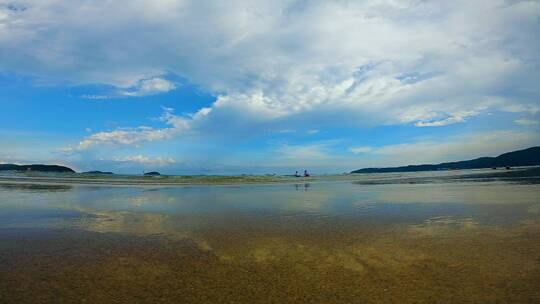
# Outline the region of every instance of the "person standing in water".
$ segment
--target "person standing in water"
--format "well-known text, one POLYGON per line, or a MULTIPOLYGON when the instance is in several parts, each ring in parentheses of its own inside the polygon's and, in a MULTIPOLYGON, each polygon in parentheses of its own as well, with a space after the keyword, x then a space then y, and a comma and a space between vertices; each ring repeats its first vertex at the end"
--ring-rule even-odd
POLYGON ((307 170, 304 170, 304 177, 309 177, 310 175, 307 170))

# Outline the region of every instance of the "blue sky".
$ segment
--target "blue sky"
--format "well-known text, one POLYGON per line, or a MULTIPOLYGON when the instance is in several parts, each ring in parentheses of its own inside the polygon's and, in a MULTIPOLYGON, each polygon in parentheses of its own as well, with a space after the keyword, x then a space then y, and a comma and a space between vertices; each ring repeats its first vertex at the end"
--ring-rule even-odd
POLYGON ((59 163, 80 170, 110 170, 124 174, 153 170, 174 174, 288 173, 305 169, 318 173, 337 173, 370 166, 386 166, 449 161, 496 154, 540 144, 540 3, 536 1, 410 1, 388 0, 350 1, 214 1, 61 1, 0 1, 0 163, 59 163))

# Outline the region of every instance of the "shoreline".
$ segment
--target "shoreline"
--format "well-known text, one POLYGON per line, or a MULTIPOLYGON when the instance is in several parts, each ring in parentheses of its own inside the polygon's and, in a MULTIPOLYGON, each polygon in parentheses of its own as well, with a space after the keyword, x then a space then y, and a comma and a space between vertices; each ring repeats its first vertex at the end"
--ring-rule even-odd
POLYGON ((14 177, 0 176, 0 184, 39 184, 62 185, 89 185, 112 186, 180 186, 203 185, 253 185, 276 184, 287 184, 320 182, 322 179, 290 179, 286 177, 280 178, 245 178, 237 177, 233 178, 225 177, 194 178, 190 177, 173 177, 160 179, 154 178, 133 177, 131 178, 90 178, 68 177, 28 177, 20 176, 14 177))
POLYGON ((314 183, 323 182, 352 182, 366 185, 383 184, 397 184, 408 183, 419 184, 438 182, 454 182, 462 180, 490 181, 525 180, 531 180, 537 182, 540 177, 540 167, 522 167, 507 171, 486 169, 461 170, 457 171, 430 171, 407 173, 338 174, 332 175, 318 175, 307 177, 279 176, 259 176, 255 175, 237 176, 167 176, 151 177, 119 175, 115 176, 61 175, 33 174, 29 175, 23 174, 0 174, 0 184, 38 184, 61 185, 89 185, 112 186, 179 186, 202 185, 249 185, 314 183))

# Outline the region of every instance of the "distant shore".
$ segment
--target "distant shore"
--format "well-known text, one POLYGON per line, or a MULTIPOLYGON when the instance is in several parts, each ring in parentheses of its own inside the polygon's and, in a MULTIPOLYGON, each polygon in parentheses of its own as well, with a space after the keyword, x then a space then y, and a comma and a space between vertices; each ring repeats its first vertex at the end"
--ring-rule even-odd
POLYGON ((142 186, 207 185, 231 185, 254 184, 301 183, 344 181, 348 181, 363 185, 416 183, 420 184, 427 183, 467 180, 488 181, 502 181, 507 180, 540 183, 540 167, 522 167, 509 170, 476 169, 466 170, 398 173, 352 174, 316 175, 309 177, 298 177, 283 175, 255 175, 221 176, 204 175, 198 176, 145 176, 111 175, 69 174, 50 174, 28 173, 0 174, 0 184, 20 183, 35 184, 66 184, 126 186, 142 186))

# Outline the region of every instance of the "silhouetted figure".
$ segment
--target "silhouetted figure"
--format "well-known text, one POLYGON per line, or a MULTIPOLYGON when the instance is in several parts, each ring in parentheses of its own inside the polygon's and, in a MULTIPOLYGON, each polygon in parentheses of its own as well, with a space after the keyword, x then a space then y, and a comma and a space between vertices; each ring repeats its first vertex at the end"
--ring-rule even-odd
POLYGON ((299 175, 298 171, 296 171, 294 176, 296 177, 300 177, 300 173, 299 175))
POLYGON ((307 170, 304 170, 304 177, 309 177, 310 175, 307 170))

